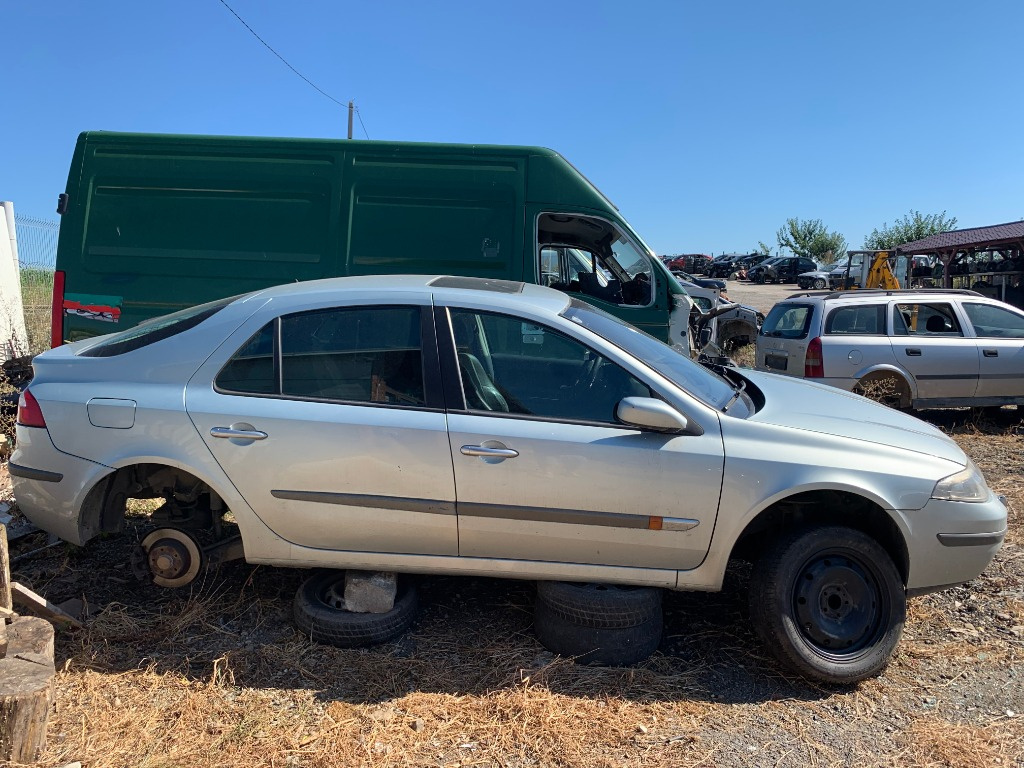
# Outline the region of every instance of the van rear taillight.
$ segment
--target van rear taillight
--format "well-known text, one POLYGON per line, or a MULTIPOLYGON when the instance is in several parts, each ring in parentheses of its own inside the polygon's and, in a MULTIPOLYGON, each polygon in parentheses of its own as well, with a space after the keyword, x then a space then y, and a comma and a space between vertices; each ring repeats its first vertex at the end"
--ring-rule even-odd
POLYGON ((63 345, 63 319, 64 315, 63 311, 65 282, 65 271, 59 270, 54 273, 54 279, 52 296, 51 319, 51 348, 55 348, 63 345))
POLYGON ((27 388, 20 395, 17 414, 17 424, 22 426, 46 428, 46 422, 36 399, 27 388))
POLYGON ((805 362, 804 377, 809 378, 824 378, 824 373, 822 353, 822 345, 820 337, 815 337, 809 343, 806 351, 805 362))

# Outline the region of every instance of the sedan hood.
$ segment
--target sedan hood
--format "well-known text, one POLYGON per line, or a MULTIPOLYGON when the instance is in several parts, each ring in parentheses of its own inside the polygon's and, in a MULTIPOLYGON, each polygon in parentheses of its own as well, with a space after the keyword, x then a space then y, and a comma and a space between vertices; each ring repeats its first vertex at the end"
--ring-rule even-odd
POLYGON ((801 379, 744 369, 741 374, 764 393, 765 405, 750 420, 778 426, 845 437, 856 440, 890 446, 947 460, 966 467, 967 460, 963 451, 952 439, 933 426, 914 417, 846 391, 801 379))

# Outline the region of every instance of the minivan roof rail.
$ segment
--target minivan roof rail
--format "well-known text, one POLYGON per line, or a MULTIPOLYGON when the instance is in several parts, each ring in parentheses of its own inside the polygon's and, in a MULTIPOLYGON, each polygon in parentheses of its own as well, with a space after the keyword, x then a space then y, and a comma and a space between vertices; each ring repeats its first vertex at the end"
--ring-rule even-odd
POLYGON ((881 289, 862 289, 825 292, 821 291, 793 294, 786 298, 820 297, 831 299, 847 296, 882 295, 888 296, 897 295, 909 295, 952 294, 984 297, 984 295, 976 291, 968 289, 949 289, 920 288, 916 289, 901 289, 897 290, 881 289))

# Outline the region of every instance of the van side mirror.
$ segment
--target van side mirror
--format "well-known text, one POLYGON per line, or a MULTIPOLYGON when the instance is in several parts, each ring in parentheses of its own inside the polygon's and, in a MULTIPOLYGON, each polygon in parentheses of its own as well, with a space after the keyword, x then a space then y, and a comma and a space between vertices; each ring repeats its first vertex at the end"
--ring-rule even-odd
POLYGON ((639 397, 625 397, 616 405, 616 417, 624 424, 642 429, 670 432, 683 432, 688 430, 690 426, 688 419, 667 403, 653 398, 639 397))

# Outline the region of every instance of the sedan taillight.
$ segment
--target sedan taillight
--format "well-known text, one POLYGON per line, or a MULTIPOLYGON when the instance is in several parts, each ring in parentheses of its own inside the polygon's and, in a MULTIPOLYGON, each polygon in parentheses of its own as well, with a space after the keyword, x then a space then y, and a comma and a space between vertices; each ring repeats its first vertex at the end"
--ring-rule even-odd
POLYGON ((46 423, 36 398, 26 389, 20 394, 17 416, 17 424, 22 426, 46 428, 46 423))
POLYGON ((816 336, 809 343, 806 351, 804 377, 809 378, 824 378, 824 373, 821 338, 816 336))

